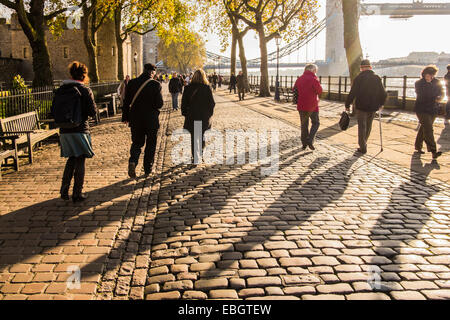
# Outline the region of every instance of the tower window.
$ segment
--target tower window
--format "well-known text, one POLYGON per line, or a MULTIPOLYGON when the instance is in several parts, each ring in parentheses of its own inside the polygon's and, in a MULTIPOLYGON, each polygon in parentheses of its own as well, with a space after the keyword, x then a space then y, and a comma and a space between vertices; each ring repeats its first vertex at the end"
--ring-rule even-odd
POLYGON ((63 54, 65 59, 66 58, 67 60, 68 56, 68 47, 64 47, 63 50, 63 54))
POLYGON ((115 56, 115 48, 113 45, 112 50, 112 56, 115 56))
POLYGON ((27 59, 28 57, 28 48, 24 47, 26 48, 23 48, 23 55, 24 59, 27 59))

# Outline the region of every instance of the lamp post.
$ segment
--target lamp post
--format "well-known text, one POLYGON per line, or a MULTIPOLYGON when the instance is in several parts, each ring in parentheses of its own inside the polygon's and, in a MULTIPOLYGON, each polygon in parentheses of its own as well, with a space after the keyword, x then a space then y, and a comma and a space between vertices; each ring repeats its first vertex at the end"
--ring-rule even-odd
POLYGON ((280 101, 279 84, 279 47, 281 39, 281 37, 279 33, 278 32, 275 36, 275 38, 277 49, 277 70, 275 88, 275 101, 279 102, 280 101))
POLYGON ((134 54, 135 70, 135 75, 137 78, 138 74, 137 69, 137 65, 138 55, 136 51, 134 54))

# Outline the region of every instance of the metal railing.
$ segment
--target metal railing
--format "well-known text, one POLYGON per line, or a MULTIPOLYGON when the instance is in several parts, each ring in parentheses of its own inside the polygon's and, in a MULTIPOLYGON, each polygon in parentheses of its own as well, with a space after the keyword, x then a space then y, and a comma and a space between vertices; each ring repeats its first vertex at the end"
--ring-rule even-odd
MULTIPOLYGON (((421 78, 417 77, 410 77, 406 76, 400 77, 390 77, 384 76, 382 79, 384 85, 390 97, 396 97, 401 107, 405 107, 407 99, 415 99, 415 82, 421 78)), ((328 98, 331 98, 331 95, 337 93, 339 100, 343 98, 345 94, 350 92, 351 86, 351 81, 349 76, 319 76, 319 80, 328 98)), ((280 76, 280 87, 287 89, 292 89, 298 77, 294 76, 280 76)), ((249 75, 249 85, 260 85, 260 76, 253 75, 249 75)), ((269 81, 271 90, 274 90, 276 76, 270 76, 270 81, 269 81)), ((442 83, 443 87, 445 87, 443 78, 438 78, 442 83)))
MULTIPOLYGON (((54 92, 57 86, 47 86, 43 87, 11 90, 0 91, 0 118, 4 118, 8 117, 33 111, 37 111, 40 119, 44 120, 49 118, 54 92)), ((107 83, 101 83, 91 84, 90 86, 97 101, 106 95, 116 92, 120 82, 109 82, 107 83)))

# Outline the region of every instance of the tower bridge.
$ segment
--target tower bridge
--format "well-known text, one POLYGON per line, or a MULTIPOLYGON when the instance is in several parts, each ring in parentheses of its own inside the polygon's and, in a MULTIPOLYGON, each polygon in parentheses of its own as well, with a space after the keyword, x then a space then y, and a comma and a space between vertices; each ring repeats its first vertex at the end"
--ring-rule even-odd
MULTIPOLYGON (((300 49, 316 37, 324 30, 326 30, 325 63, 321 68, 325 73, 343 74, 348 70, 343 35, 344 34, 342 7, 341 0, 327 0, 326 5, 326 18, 321 21, 304 35, 286 46, 280 49, 280 58, 287 56, 300 49)), ((365 3, 363 1, 360 5, 360 15, 366 16, 379 15, 389 16, 394 19, 399 18, 405 19, 418 15, 450 15, 450 3, 425 3, 419 0, 415 0, 410 3, 365 3)), ((214 53, 208 52, 207 57, 210 63, 204 68, 209 69, 217 68, 222 69, 229 68, 230 64, 230 58, 214 53)), ((248 60, 248 68, 260 67, 260 58, 248 60)), ((296 63, 281 63, 279 67, 302 67, 306 63, 298 62, 296 63)), ((273 52, 268 55, 269 67, 273 67, 276 59, 276 52, 273 52)), ((384 67, 385 63, 380 62, 379 65, 384 67)), ((236 65, 240 66, 239 58, 236 65)), ((399 63, 396 65, 403 65, 399 63)))

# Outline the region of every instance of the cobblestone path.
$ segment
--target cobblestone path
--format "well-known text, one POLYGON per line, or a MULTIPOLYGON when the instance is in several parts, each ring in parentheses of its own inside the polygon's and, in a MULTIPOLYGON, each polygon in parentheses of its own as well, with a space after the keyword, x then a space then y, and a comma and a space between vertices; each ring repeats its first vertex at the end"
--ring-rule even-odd
POLYGON ((36 164, 24 167, 21 172, 5 175, 0 183, 0 299, 224 299, 450 299, 450 189, 447 184, 413 172, 384 160, 369 160, 354 156, 351 150, 333 147, 318 141, 314 152, 302 151, 298 129, 283 122, 266 116, 218 96, 212 127, 222 132, 227 129, 280 129, 280 157, 278 173, 264 177, 258 164, 230 165, 224 164, 191 166, 173 164, 172 153, 179 136, 171 134, 182 126, 183 118, 177 113, 162 112, 155 175, 151 178, 127 179, 126 165, 130 141, 129 130, 116 119, 93 129, 93 139, 96 156, 87 162, 86 190, 90 196, 87 203, 74 205, 58 199, 59 181, 64 165, 56 145, 38 153, 36 164), (81 285, 79 289, 67 288, 68 271, 73 265, 81 268, 81 285))
MULTIPOLYGON (((280 171, 269 177, 262 176, 258 165, 201 165, 197 167, 174 166, 169 155, 173 143, 168 142, 161 183, 146 292, 146 299, 209 298, 280 299, 399 299, 450 298, 450 219, 450 195, 448 186, 438 182, 426 182, 425 177, 381 160, 374 163, 355 157, 349 150, 337 149, 319 142, 315 152, 301 151, 298 129, 217 97, 218 104, 214 117, 213 127, 222 131, 226 129, 280 129, 280 171)), ((172 116, 169 126, 169 133, 183 124, 180 116, 172 116)))

